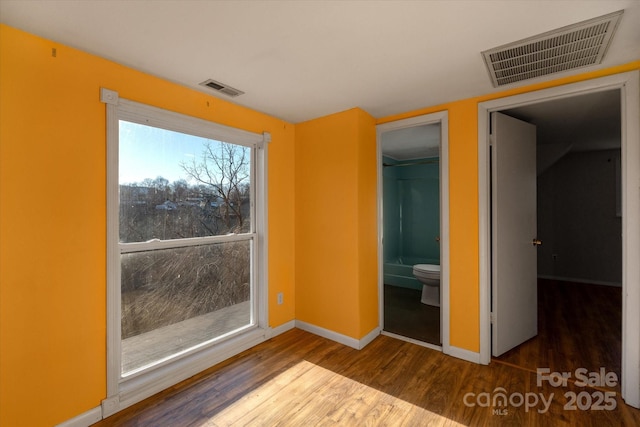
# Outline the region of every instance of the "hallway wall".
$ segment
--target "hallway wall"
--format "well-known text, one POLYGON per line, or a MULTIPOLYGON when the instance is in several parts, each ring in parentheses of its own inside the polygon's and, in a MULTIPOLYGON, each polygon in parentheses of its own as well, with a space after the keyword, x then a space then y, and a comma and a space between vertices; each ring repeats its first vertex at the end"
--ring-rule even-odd
POLYGON ((538 276, 560 278, 579 282, 622 285, 622 218, 616 214, 616 178, 620 173, 619 166, 620 150, 606 150, 569 153, 538 177, 538 236, 543 242, 538 251, 538 276))

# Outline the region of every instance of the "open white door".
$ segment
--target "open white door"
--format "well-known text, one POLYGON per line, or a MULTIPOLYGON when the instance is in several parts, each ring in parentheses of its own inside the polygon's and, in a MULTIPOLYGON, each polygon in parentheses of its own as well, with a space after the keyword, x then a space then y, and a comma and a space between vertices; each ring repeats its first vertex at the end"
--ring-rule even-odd
POLYGON ((537 250, 536 183, 536 130, 535 126, 500 113, 492 113, 491 145, 492 149, 492 356, 498 356, 537 335, 537 250))

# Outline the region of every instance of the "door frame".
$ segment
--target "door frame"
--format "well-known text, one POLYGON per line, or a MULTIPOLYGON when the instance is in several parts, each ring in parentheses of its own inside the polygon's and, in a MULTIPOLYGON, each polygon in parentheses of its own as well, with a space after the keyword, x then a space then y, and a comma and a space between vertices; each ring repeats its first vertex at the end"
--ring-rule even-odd
POLYGON ((489 133, 489 118, 491 112, 503 110, 540 102, 619 88, 621 96, 621 129, 622 237, 622 365, 621 386, 622 396, 626 403, 634 407, 640 407, 640 337, 636 325, 640 324, 640 265, 637 261, 640 257, 640 197, 638 189, 640 181, 640 71, 632 71, 585 81, 483 102, 478 104, 479 253, 480 343, 480 362, 487 365, 491 359, 491 326, 490 322, 491 262, 490 228, 491 224, 490 206, 489 133))
MULTIPOLYGON (((440 140, 440 261, 441 272, 440 281, 441 303, 441 335, 442 347, 407 338, 406 340, 429 348, 441 350, 446 354, 450 354, 450 344, 449 335, 450 327, 449 304, 449 279, 450 275, 449 262, 449 171, 448 110, 437 112, 381 124, 376 126, 377 186, 377 206, 378 252, 377 256, 378 262, 378 278, 379 328, 383 334, 388 335, 384 331, 384 282, 383 229, 383 176, 382 143, 381 137, 382 133, 394 130, 430 124, 440 124, 441 131, 440 140)), ((394 334, 388 334, 396 337, 405 339, 394 334)))

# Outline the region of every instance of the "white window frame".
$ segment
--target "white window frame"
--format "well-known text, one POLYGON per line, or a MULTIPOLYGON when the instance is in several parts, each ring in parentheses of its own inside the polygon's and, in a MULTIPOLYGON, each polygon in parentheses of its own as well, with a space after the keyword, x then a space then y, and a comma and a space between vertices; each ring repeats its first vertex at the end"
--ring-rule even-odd
POLYGON ((101 88, 100 100, 106 104, 107 178, 107 397, 102 403, 102 418, 106 417, 142 400, 267 339, 269 335, 268 321, 266 228, 267 220, 267 148, 270 137, 269 133, 257 134, 120 98, 116 91, 101 88), (122 120, 244 146, 252 148, 251 175, 251 228, 248 233, 194 238, 121 244, 119 240, 119 120, 122 120), (251 246, 251 283, 252 312, 250 325, 220 338, 201 344, 174 357, 156 363, 149 367, 123 376, 121 370, 121 291, 120 272, 121 254, 169 247, 205 245, 249 239, 251 246))

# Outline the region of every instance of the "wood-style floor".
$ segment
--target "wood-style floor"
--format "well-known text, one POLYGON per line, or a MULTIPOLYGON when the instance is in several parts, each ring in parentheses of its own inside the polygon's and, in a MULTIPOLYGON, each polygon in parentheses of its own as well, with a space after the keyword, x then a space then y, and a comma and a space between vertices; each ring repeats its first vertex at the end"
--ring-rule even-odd
MULTIPOLYGON (((620 287, 607 286, 538 279, 538 335, 530 340, 494 360, 495 362, 511 364, 535 372, 537 368, 549 367, 551 371, 575 373, 575 369, 584 368, 589 372, 597 372, 603 367, 609 372, 614 372, 621 380, 622 292, 620 287)), ((620 380, 616 386, 608 388, 620 392, 620 380)))
POLYGON ((409 426, 456 426, 508 425, 519 426, 599 426, 640 425, 640 411, 627 406, 616 394, 614 410, 565 410, 564 406, 568 401, 564 393, 595 393, 595 389, 578 387, 570 383, 565 387, 553 387, 546 383, 538 388, 534 372, 501 363, 492 363, 486 367, 444 355, 440 352, 385 336, 379 336, 371 344, 359 351, 300 330, 293 329, 239 355, 153 397, 100 422, 95 426, 275 426, 362 426, 366 425, 409 426), (550 403, 547 411, 541 402, 527 409, 521 404, 518 396, 528 396, 532 403, 534 393, 550 403), (500 386, 511 400, 505 406, 493 405, 493 397, 500 386))

